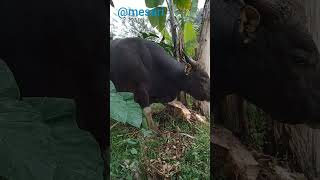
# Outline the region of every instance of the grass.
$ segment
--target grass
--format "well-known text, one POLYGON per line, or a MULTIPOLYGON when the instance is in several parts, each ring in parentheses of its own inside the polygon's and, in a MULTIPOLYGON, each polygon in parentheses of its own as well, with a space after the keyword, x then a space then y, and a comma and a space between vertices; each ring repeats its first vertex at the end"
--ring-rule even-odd
POLYGON ((163 107, 156 104, 153 108, 157 113, 153 116, 155 121, 159 123, 160 134, 156 134, 144 129, 139 129, 122 124, 117 124, 111 131, 112 146, 111 157, 111 179, 147 179, 151 177, 158 179, 177 179, 181 180, 198 179, 209 179, 210 171, 210 161, 209 157, 210 151, 209 130, 210 132, 209 124, 197 122, 192 122, 191 124, 184 120, 174 118, 165 112, 160 112, 163 107))

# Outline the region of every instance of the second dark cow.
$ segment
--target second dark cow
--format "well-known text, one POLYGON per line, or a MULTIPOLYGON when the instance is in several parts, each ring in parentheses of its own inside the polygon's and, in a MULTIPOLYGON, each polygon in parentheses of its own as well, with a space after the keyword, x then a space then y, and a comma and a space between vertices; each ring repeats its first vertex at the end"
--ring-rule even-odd
POLYGON ((115 86, 118 91, 134 92, 135 101, 138 102, 146 114, 149 127, 153 128, 155 127, 152 120, 150 104, 157 102, 164 103, 172 101, 176 98, 179 92, 183 91, 189 94, 195 98, 202 101, 210 101, 210 79, 208 75, 200 65, 195 61, 186 57, 186 61, 191 64, 192 68, 190 73, 186 75, 185 68, 185 64, 177 61, 166 53, 164 49, 156 43, 146 40, 138 38, 127 38, 125 39, 116 39, 111 42, 110 77, 115 86))
POLYGON ((320 58, 318 50, 311 35, 306 26, 306 19, 303 6, 297 0, 245 0, 244 3, 238 0, 215 0, 212 7, 213 15, 213 53, 214 59, 213 64, 215 104, 226 95, 234 93, 243 97, 255 104, 271 115, 273 119, 292 124, 303 123, 309 124, 313 128, 317 128, 316 124, 320 124, 320 58))

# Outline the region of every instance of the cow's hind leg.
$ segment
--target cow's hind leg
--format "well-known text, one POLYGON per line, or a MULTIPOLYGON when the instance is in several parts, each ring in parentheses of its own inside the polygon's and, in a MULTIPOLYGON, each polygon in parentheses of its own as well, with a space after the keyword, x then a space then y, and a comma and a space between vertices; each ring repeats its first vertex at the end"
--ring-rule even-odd
POLYGON ((157 130, 157 127, 156 127, 152 118, 152 111, 150 105, 149 99, 149 95, 147 89, 147 87, 143 85, 141 85, 135 90, 134 94, 135 98, 135 101, 140 104, 140 105, 143 109, 144 114, 146 118, 148 126, 150 129, 157 130))

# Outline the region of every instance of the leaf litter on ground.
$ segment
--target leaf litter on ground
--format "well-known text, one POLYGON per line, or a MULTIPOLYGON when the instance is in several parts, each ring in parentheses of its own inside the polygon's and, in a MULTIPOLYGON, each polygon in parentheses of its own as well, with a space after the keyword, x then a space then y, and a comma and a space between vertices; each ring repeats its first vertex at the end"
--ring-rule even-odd
MULTIPOLYGON (((156 104, 155 110, 153 115, 154 119, 159 122, 159 130, 156 134, 150 130, 142 129, 138 129, 122 124, 112 130, 112 136, 116 141, 113 140, 112 146, 122 149, 125 147, 119 147, 119 141, 126 141, 127 143, 126 149, 127 153, 122 153, 122 154, 128 158, 121 159, 121 153, 117 152, 115 152, 118 159, 116 160, 121 164, 123 175, 112 173, 114 174, 112 179, 117 179, 121 177, 131 177, 131 179, 141 179, 143 177, 148 177, 148 179, 170 179, 180 177, 187 178, 199 178, 199 176, 202 172, 192 175, 182 175, 191 168, 199 168, 198 166, 194 166, 194 163, 201 164, 205 166, 209 166, 209 154, 201 154, 202 148, 208 152, 209 146, 209 140, 206 141, 208 145, 197 145, 199 138, 199 133, 207 133, 209 138, 209 130, 199 130, 199 128, 208 126, 208 122, 197 121, 192 114, 190 121, 180 119, 169 109, 162 105, 156 104), (205 156, 206 161, 200 162, 195 162, 192 160, 201 161, 200 156, 205 156), (135 168, 133 168, 129 165, 136 161, 135 168), (182 169, 186 166, 190 166, 186 169, 182 169), (130 143, 131 141, 137 142, 139 143, 130 143), (190 159, 187 158, 191 156, 194 158, 190 159), (123 138, 126 140, 121 140, 118 138, 123 138), (197 152, 191 149, 196 149, 197 152), (199 148, 201 149, 199 153, 199 148)), ((205 177, 201 179, 209 179, 205 177)))

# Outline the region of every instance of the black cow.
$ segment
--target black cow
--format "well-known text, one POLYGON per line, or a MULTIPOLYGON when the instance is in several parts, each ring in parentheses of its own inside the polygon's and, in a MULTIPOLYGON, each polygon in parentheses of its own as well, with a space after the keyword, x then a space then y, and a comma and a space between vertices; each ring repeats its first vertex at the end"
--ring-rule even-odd
POLYGON ((0 0, 0 56, 7 64, 13 73, 21 92, 21 97, 34 96, 40 96, 74 98, 76 103, 77 118, 77 123, 80 128, 90 131, 99 143, 102 152, 105 152, 109 143, 107 121, 107 107, 108 79, 106 38, 107 20, 107 12, 105 0, 56 0, 52 1, 42 0, 32 0, 28 1, 18 0, 0 0))
POLYGON ((124 39, 114 39, 111 43, 110 78, 118 91, 134 92, 135 101, 139 103, 146 113, 149 127, 154 128, 151 118, 151 110, 149 106, 150 104, 155 102, 166 103, 174 100, 180 91, 186 92, 198 100, 210 100, 210 79, 208 75, 199 64, 191 59, 187 58, 186 59, 192 66, 191 72, 188 74, 185 73, 185 64, 178 61, 168 55, 163 48, 156 43, 138 38, 128 38, 124 39))
MULTIPOLYGON (((243 97, 257 105, 271 115, 274 119, 293 124, 302 123, 306 123, 315 128, 314 124, 320 124, 320 64, 319 53, 310 33, 306 29, 306 20, 304 16, 304 10, 302 6, 294 0, 247 0, 244 4, 239 1, 233 0, 214 0, 212 8, 213 14, 213 56, 214 60, 213 64, 214 84, 214 101, 217 102, 227 94, 235 93, 243 97)), ((220 107, 215 104, 214 108, 220 107)))

